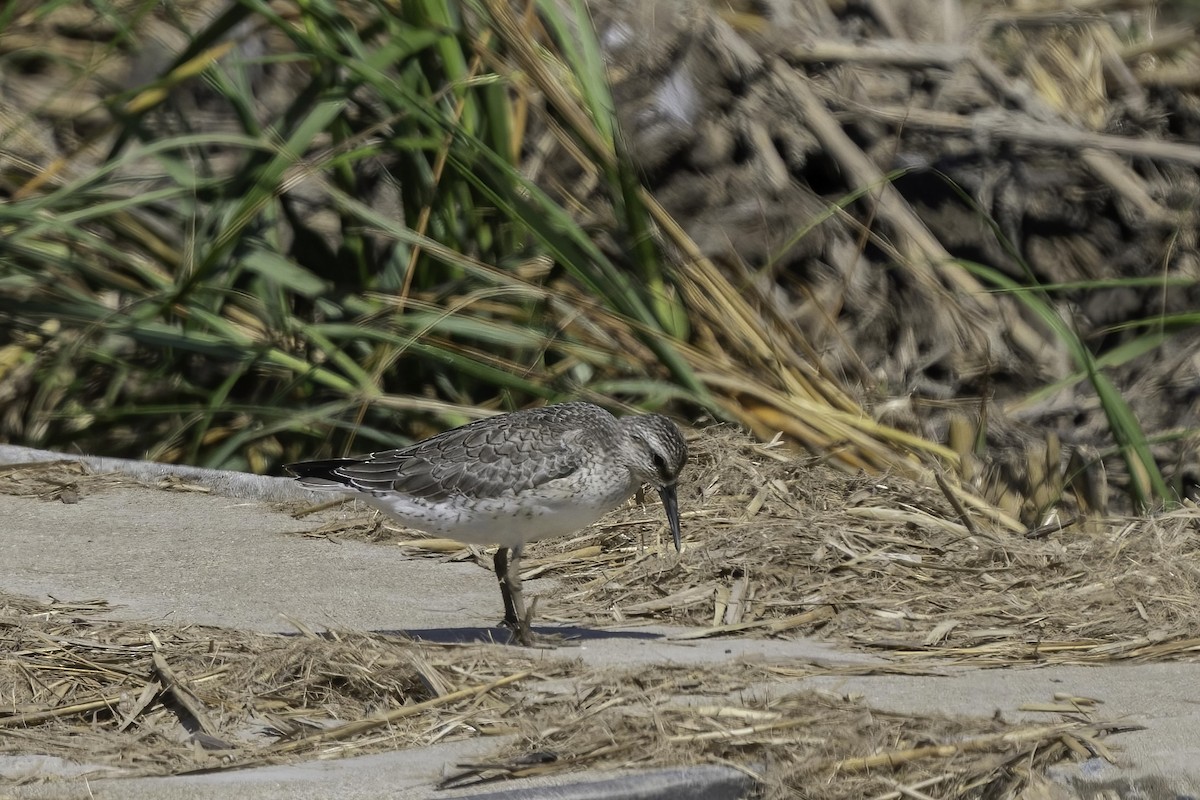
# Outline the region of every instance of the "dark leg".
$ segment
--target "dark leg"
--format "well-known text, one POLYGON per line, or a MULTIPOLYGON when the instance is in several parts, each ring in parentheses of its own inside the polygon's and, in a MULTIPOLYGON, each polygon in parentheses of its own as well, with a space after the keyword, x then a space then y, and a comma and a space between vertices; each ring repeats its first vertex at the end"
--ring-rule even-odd
POLYGON ((522 585, 519 570, 522 546, 510 548, 500 547, 493 559, 505 607, 505 619, 503 624, 511 629, 516 642, 527 647, 544 646, 549 647, 556 646, 562 642, 562 636, 535 634, 530 627, 536 604, 536 598, 527 608, 523 601, 522 585))
POLYGON ((526 607, 523 601, 523 589, 519 571, 519 566, 523 548, 518 546, 509 549, 509 554, 506 573, 506 582, 513 609, 518 621, 514 629, 517 641, 522 645, 528 647, 534 646, 534 637, 531 630, 531 624, 532 608, 526 607))
MULTIPOLYGON (((505 610, 505 616, 502 624, 511 629, 515 632, 519 630, 523 614, 520 578, 516 575, 515 582, 511 576, 515 574, 515 569, 510 573, 509 548, 501 546, 496 552, 494 558, 494 568, 499 583, 505 610), (514 584, 516 588, 514 593, 512 588, 514 584)), ((519 560, 520 551, 518 547, 513 553, 512 563, 514 567, 519 560)))

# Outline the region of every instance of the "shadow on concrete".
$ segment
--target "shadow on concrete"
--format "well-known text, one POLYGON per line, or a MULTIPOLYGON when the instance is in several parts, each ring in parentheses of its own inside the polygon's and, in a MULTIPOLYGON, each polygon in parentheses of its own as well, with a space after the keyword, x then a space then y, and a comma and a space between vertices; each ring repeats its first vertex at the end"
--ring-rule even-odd
MULTIPOLYGON (((442 644, 486 643, 505 644, 510 643, 511 634, 506 628, 497 627, 468 627, 395 630, 378 630, 374 633, 406 637, 426 642, 442 644)), ((662 634, 653 632, 622 630, 600 630, 575 626, 534 627, 533 632, 538 634, 563 637, 562 644, 568 646, 573 643, 613 639, 655 640, 663 638, 662 634)))

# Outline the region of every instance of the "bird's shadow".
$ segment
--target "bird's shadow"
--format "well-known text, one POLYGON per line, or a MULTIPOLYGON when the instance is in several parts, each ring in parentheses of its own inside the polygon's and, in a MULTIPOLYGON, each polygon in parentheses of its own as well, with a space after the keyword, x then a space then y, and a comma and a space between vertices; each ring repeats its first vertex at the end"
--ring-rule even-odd
MULTIPOLYGON (((377 630, 373 632, 381 635, 402 637, 437 644, 508 644, 512 643, 511 632, 500 626, 490 627, 471 627, 377 630)), ((651 640, 664 638, 661 633, 625 630, 601 630, 568 625, 566 626, 543 627, 533 626, 534 634, 546 634, 562 638, 561 644, 569 646, 573 643, 611 639, 651 640)))

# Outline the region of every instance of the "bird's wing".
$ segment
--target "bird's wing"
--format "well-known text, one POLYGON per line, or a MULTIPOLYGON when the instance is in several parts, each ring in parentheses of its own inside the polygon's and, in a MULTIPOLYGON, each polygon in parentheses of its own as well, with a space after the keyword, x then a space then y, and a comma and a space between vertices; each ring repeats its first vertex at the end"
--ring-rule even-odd
POLYGON ((320 462, 324 468, 317 475, 310 471, 306 477, 333 481, 365 492, 394 491, 433 501, 457 495, 475 498, 494 497, 529 489, 572 474, 581 468, 594 448, 595 430, 570 416, 526 417, 507 425, 488 425, 487 419, 443 433, 406 448, 374 453, 364 457, 320 462))

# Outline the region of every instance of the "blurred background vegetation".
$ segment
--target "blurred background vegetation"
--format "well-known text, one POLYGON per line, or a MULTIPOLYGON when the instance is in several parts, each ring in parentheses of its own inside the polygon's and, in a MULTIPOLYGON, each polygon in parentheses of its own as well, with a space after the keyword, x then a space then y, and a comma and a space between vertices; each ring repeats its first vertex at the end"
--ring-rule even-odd
MULTIPOLYGON (((776 432, 848 469, 920 471, 933 463, 956 470, 987 441, 988 415, 978 395, 967 401, 974 421, 963 444, 862 408, 911 391, 871 384, 871 364, 830 369, 805 327, 755 289, 774 261, 747 271, 721 265, 647 188, 646 160, 630 158, 617 116, 604 51, 583 1, 415 0, 180 2, 122 0, 108 4, 8 2, 0 12, 4 90, 0 136, 0 438, 31 446, 270 473, 288 460, 392 447, 487 413, 572 398, 589 398, 613 408, 669 409, 684 416, 737 422, 768 438, 776 432)), ((1076 381, 1093 382, 1109 415, 1112 452, 1128 466, 1129 489, 1146 504, 1172 496, 1135 416, 1104 378, 1102 364, 1040 289, 1009 322, 1031 352, 1065 352, 1076 381)), ((885 252, 904 283, 975 295, 1039 286, 1031 267, 1021 280, 931 246, 914 252, 868 231, 875 210, 865 209, 851 229, 857 254, 885 252)), ((784 251, 910 171, 849 174, 804 218, 788 219, 784 251)), ((767 17, 761 10, 722 7, 715 20, 752 35, 767 17)), ((992 313, 985 299, 960 317, 992 313)))
MULTIPOLYGON (((700 265, 684 275, 668 266, 639 182, 620 153, 601 55, 591 33, 549 2, 520 18, 504 3, 430 2, 299 2, 282 13, 269 3, 233 3, 211 20, 198 13, 165 21, 187 37, 178 54, 132 36, 139 20, 156 13, 156 1, 112 6, 101 22, 118 34, 62 69, 58 104, 104 56, 133 50, 132 85, 77 113, 74 146, 49 163, 8 162, 4 177, 9 201, 0 207, 1 302, 10 322, 2 365, 6 384, 5 435, 28 445, 258 471, 304 455, 390 447, 490 410, 576 397, 731 418, 717 394, 819 381, 805 361, 774 350, 772 336, 727 280, 700 265), (531 180, 526 136, 532 114, 574 154, 580 187, 560 186, 553 197, 531 180)), ((837 403, 852 438, 854 404, 831 388, 806 386, 810 401, 837 403)), ((27 28, 68 9, 52 2, 23 11, 27 28)), ((9 63, 60 57, 37 46, 9 53, 9 63)), ((14 26, 20 7, 9 5, 4 24, 14 26)))
MULTIPOLYGON (((619 264, 598 250, 576 219, 521 174, 522 128, 528 105, 486 8, 431 2, 299 3, 283 12, 268 3, 231 4, 218 15, 167 18, 186 38, 178 54, 130 37, 158 2, 110 6, 105 21, 119 34, 100 49, 139 51, 129 87, 80 112, 77 147, 52 163, 9 165, 5 179, 11 200, 0 208, 3 305, 13 323, 3 365, 8 383, 24 379, 37 389, 6 410, 5 433, 26 444, 260 471, 305 454, 396 446, 403 434, 416 435, 466 420, 476 407, 506 409, 576 395, 614 395, 648 405, 704 396, 693 370, 676 350, 686 335, 678 295, 664 277, 654 246, 629 247, 630 260, 619 264)), ((618 236, 645 241, 645 210, 614 164, 611 127, 590 143, 608 151, 579 155, 589 167, 607 157, 618 236)), ((603 82, 572 86, 571 102, 604 109, 603 82)), ((66 4, 37 4, 25 16, 60 14, 66 4)), ((82 73, 99 60, 94 54, 63 69, 82 73)), ((560 59, 547 65, 561 77, 574 74, 560 59)), ((579 51, 577 72, 598 74, 579 51)), ((53 58, 36 49, 9 57, 53 58)), ((597 133, 603 119, 586 117, 597 133)))

